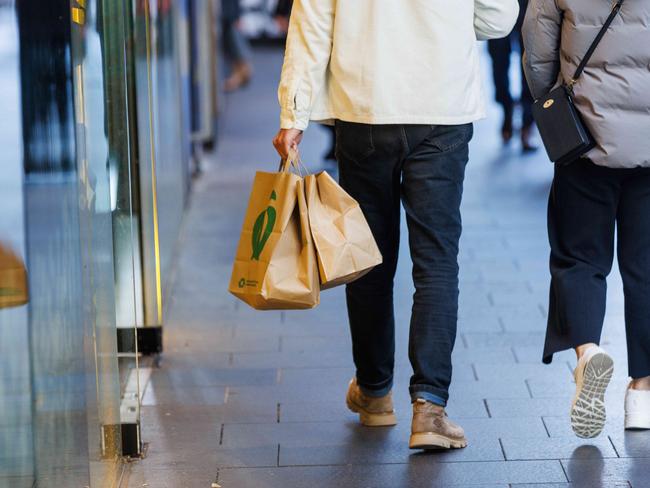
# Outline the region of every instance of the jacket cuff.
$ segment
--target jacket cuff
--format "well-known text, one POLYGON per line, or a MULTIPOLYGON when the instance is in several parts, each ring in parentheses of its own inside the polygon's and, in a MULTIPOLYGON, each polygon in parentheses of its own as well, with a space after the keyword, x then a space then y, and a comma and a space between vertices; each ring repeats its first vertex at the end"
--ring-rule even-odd
POLYGON ((301 117, 297 116, 295 112, 291 110, 287 109, 282 109, 280 116, 280 129, 297 129, 302 131, 306 130, 309 124, 309 117, 301 117))

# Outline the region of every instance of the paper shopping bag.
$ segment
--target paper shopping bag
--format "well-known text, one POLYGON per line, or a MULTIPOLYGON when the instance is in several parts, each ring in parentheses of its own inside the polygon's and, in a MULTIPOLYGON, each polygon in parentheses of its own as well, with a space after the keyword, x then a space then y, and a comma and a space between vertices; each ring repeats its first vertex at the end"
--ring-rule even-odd
POLYGON ((354 281, 382 262, 382 257, 368 224, 357 201, 348 194, 325 172, 305 177, 308 210, 311 230, 317 253, 319 271, 322 290, 354 281))
POLYGON ((317 261, 309 226, 303 179, 287 170, 290 165, 285 164, 279 173, 258 172, 255 178, 240 238, 229 287, 230 292, 254 308, 260 310, 283 309, 307 309, 315 307, 319 302, 320 292, 317 261))
POLYGON ((23 263, 20 258, 7 248, 0 243, 0 308, 4 308, 23 305, 28 302, 28 295, 27 274, 23 263))

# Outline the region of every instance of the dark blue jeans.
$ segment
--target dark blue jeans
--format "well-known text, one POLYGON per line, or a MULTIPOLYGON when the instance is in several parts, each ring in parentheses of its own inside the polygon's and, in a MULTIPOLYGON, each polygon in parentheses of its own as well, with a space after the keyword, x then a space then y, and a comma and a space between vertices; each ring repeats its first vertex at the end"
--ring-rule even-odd
POLYGON ((395 325, 393 299, 393 283, 397 264, 400 235, 400 201, 404 207, 408 224, 415 290, 410 328, 409 356, 414 372, 409 386, 412 398, 422 398, 444 406, 447 401, 452 372, 451 355, 456 337, 458 302, 458 250, 462 227, 460 210, 465 170, 468 159, 468 145, 473 133, 473 124, 450 126, 410 125, 369 125, 336 121, 337 154, 341 186, 359 202, 383 256, 383 263, 363 277, 347 286, 346 293, 358 385, 369 395, 382 396, 391 389, 393 380, 395 340, 395 325))
POLYGON ((618 261, 624 287, 625 303, 625 321, 628 351, 629 374, 633 379, 650 376, 650 168, 614 169, 597 166, 586 160, 579 160, 567 166, 557 166, 549 200, 548 227, 551 250, 550 267, 552 277, 547 334, 543 356, 544 362, 550 363, 554 353, 588 343, 600 343, 606 304, 607 277, 611 271, 615 250, 615 230, 617 230, 618 261))

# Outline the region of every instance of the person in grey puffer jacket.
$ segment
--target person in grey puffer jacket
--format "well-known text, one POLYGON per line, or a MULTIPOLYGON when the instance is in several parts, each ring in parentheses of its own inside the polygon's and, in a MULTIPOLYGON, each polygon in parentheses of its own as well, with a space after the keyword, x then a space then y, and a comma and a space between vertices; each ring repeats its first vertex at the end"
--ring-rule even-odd
MULTIPOLYGON (((602 431, 605 421, 604 393, 613 372, 613 360, 599 345, 606 305, 606 278, 611 271, 616 229, 619 266, 624 283, 626 328, 630 382, 625 399, 625 428, 650 428, 650 48, 650 2, 643 0, 625 0, 619 13, 609 28, 574 88, 575 104, 596 142, 596 147, 580 159, 566 166, 556 165, 549 202, 548 225, 551 254, 550 265, 552 278, 547 332, 543 360, 549 364, 555 352, 572 348, 576 350, 578 362, 575 372, 576 390, 571 412, 572 429, 581 437, 595 437, 602 431)), ((525 72, 533 97, 537 100, 563 81, 568 82, 611 11, 611 0, 530 0, 523 27, 525 72)))

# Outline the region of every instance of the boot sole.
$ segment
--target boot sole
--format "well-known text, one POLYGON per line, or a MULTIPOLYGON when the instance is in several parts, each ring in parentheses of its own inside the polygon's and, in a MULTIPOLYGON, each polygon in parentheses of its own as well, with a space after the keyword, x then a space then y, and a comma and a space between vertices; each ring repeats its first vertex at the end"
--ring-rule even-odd
POLYGON ((411 449, 423 449, 427 450, 440 449, 456 449, 465 448, 467 445, 467 441, 465 438, 459 439, 453 439, 443 435, 430 432, 424 433, 415 433, 410 436, 409 447, 411 449))
POLYGON ((345 399, 349 410, 355 413, 359 414, 360 423, 365 426, 374 427, 378 427, 393 426, 397 424, 397 419, 394 412, 378 413, 371 413, 347 399, 345 399))
POLYGON ((576 394, 573 401, 570 415, 572 428, 575 434, 581 438, 595 438, 602 432, 606 420, 605 393, 613 374, 614 366, 612 358, 607 353, 599 352, 589 359, 582 376, 577 378, 576 385, 576 394))

